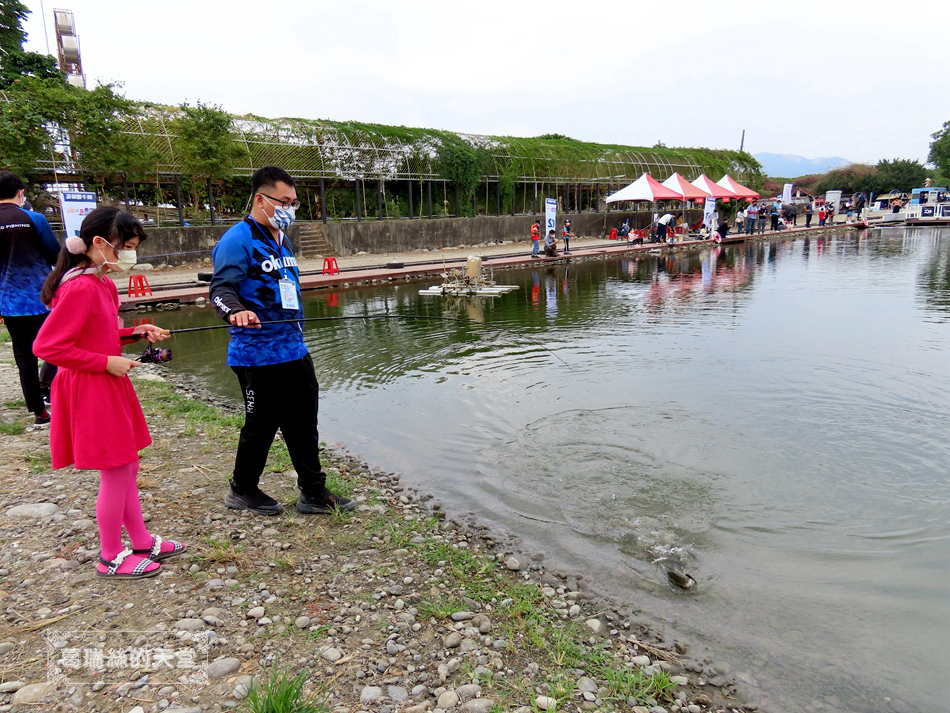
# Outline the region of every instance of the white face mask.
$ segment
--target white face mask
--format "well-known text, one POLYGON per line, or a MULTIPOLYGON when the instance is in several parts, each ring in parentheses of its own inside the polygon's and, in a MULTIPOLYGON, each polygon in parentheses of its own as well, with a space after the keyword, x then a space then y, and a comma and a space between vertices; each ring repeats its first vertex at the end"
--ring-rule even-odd
POLYGON ((107 260, 101 250, 99 251, 103 258, 103 264, 112 266, 119 271, 126 271, 131 269, 137 262, 137 251, 134 249, 118 249, 113 247, 117 253, 117 259, 114 263, 107 260))
POLYGON ((285 207, 275 204, 262 194, 263 197, 274 207, 275 211, 273 216, 268 216, 268 221, 271 226, 282 231, 286 232, 295 219, 295 207, 285 207))

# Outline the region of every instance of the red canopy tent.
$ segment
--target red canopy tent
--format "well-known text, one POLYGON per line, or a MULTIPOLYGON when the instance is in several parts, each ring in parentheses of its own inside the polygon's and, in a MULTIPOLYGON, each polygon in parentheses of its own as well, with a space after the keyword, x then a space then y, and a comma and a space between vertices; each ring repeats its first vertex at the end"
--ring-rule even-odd
POLYGON ((702 189, 689 182, 678 173, 674 174, 660 184, 680 194, 680 199, 685 201, 690 200, 696 200, 701 202, 711 195, 710 192, 702 189))
POLYGON ((749 202, 760 197, 759 193, 748 188, 737 182, 727 174, 716 183, 719 185, 726 188, 731 191, 739 198, 744 198, 749 202))
POLYGON ((622 201, 645 201, 674 200, 683 200, 683 195, 662 185, 645 172, 633 183, 607 197, 606 202, 610 203, 622 201))
POLYGON ((737 197, 736 193, 709 179, 705 174, 701 174, 697 179, 692 182, 692 185, 708 193, 712 198, 723 199, 723 202, 728 202, 729 200, 737 197))

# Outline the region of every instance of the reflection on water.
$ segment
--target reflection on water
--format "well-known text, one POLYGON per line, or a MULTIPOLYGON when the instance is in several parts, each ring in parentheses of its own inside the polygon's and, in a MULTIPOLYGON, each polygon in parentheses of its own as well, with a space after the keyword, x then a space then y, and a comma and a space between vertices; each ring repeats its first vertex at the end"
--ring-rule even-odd
MULTIPOLYGON (((323 390, 320 432, 434 493, 457 512, 468 510, 556 562, 590 572, 612 596, 670 622, 701 651, 704 643, 723 657, 747 688, 779 710, 880 711, 885 695, 902 700, 914 710, 938 710, 945 704, 950 616, 948 541, 950 388, 946 374, 950 332, 950 230, 890 230, 583 262, 496 273, 497 280, 520 288, 502 298, 420 298, 418 284, 314 294, 305 304, 306 315, 421 314, 469 319, 474 323, 385 320, 317 322, 305 330, 323 390), (673 593, 655 561, 679 561, 700 583, 696 594, 673 593)), ((173 367, 204 375, 220 392, 238 398, 235 379, 223 365, 227 336, 224 330, 175 336, 173 367)), ((191 309, 157 318, 162 327, 216 323, 211 311, 191 309)))

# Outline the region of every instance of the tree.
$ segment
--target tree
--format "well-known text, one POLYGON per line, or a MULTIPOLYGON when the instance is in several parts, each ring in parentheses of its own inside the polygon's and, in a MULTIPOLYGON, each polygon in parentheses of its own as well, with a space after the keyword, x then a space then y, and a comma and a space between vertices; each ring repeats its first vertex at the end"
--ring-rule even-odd
POLYGON ((10 54, 22 51, 22 45, 28 35, 22 28, 22 24, 30 11, 25 5, 17 0, 0 0, 0 56, 5 57, 10 54))
POLYGON ((30 10, 18 0, 0 0, 0 89, 9 88, 19 77, 32 76, 44 79, 53 79, 65 84, 65 74, 58 69, 55 59, 48 55, 32 52, 23 52, 22 45, 28 35, 21 27, 30 10))
POLYGON ((894 190, 902 192, 909 192, 912 188, 922 186, 927 176, 927 170, 917 160, 896 159, 892 161, 884 160, 879 161, 876 167, 876 192, 882 194, 894 190))
POLYGON ((950 176, 950 121, 946 121, 940 130, 931 135, 934 140, 930 145, 930 150, 928 158, 929 162, 936 166, 940 173, 946 176, 950 176))

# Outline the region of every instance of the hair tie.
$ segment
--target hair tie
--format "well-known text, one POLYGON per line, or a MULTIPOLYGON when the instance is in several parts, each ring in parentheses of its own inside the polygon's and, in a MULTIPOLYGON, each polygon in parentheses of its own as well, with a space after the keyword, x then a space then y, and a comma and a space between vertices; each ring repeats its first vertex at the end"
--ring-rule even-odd
POLYGON ((83 239, 78 236, 70 236, 65 241, 65 247, 70 254, 80 254, 86 252, 87 247, 83 239))

